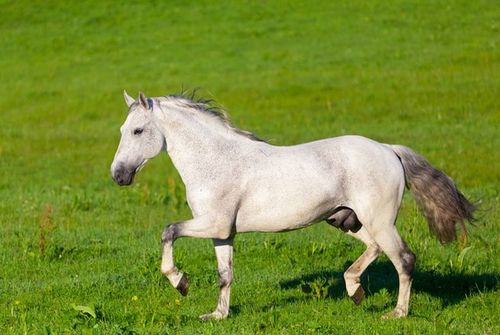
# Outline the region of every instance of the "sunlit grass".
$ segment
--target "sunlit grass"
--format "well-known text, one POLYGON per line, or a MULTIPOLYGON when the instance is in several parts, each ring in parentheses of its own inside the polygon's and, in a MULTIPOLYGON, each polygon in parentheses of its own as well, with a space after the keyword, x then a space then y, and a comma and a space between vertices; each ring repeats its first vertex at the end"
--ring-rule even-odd
POLYGON ((375 2, 353 1, 343 4, 325 1, 297 3, 150 2, 144 3, 0 1, 0 71, 0 333, 65 333, 126 334, 135 333, 233 334, 376 333, 384 334, 463 333, 499 334, 498 278, 500 145, 498 6, 490 1, 375 2), (254 132, 278 146, 345 134, 361 134, 386 143, 399 143, 411 146, 453 177, 465 194, 480 203, 479 219, 465 247, 455 244, 443 248, 430 234, 412 199, 406 195, 398 221, 400 231, 418 257, 409 317, 404 320, 382 322, 379 317, 396 305, 397 275, 385 256, 369 268, 362 280, 368 295, 359 308, 345 294, 342 272, 363 252, 363 245, 324 224, 285 234, 250 234, 237 236, 235 244, 235 282, 233 286, 231 316, 227 321, 202 323, 196 317, 215 308, 218 289, 215 259, 211 241, 190 239, 177 241, 175 251, 178 266, 189 273, 192 284, 188 298, 181 298, 160 273, 160 234, 166 223, 189 218, 183 184, 165 155, 149 163, 131 188, 119 188, 110 180, 109 169, 126 111, 121 92, 125 88, 132 94, 141 90, 154 97, 184 89, 201 87, 201 94, 213 98, 229 112, 236 125, 254 132))

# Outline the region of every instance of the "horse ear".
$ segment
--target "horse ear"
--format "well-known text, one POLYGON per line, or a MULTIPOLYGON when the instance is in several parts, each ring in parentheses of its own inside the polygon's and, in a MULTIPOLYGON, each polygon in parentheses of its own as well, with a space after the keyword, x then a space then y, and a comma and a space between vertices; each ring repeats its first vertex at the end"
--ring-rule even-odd
POLYGON ((130 97, 126 91, 125 89, 123 92, 123 93, 125 101, 128 107, 129 107, 136 101, 131 97, 130 97))
POLYGON ((146 109, 148 109, 148 103, 147 99, 144 94, 145 93, 141 92, 139 94, 139 98, 138 98, 141 105, 146 109))

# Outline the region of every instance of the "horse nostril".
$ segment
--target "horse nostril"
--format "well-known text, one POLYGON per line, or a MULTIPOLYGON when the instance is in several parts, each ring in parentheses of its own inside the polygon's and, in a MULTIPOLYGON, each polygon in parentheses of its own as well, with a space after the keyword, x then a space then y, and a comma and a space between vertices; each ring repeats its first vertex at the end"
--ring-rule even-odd
POLYGON ((121 168, 117 168, 119 169, 115 170, 112 176, 113 179, 116 183, 121 184, 123 183, 124 179, 123 174, 124 176, 123 169, 121 168))
POLYGON ((133 174, 122 166, 119 166, 114 172, 112 176, 113 180, 120 186, 129 185, 132 183, 133 178, 133 174))

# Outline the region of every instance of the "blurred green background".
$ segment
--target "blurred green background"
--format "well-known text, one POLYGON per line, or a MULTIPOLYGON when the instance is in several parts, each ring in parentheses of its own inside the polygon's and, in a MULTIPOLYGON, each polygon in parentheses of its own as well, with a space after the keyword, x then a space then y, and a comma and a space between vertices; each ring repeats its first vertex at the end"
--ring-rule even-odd
POLYGON ((498 49, 500 9, 496 1, 254 1, 127 1, 0 1, 0 272, 0 332, 5 333, 329 333, 498 333, 498 257, 500 162, 499 53, 498 49), (252 131, 276 145, 286 145, 345 134, 359 134, 387 143, 400 143, 414 148, 455 180, 464 193, 480 203, 479 220, 467 244, 442 248, 429 233, 410 196, 405 198, 398 225, 418 258, 412 309, 409 319, 383 323, 378 318, 395 304, 397 284, 393 268, 383 257, 363 279, 369 295, 361 309, 351 305, 343 290, 342 273, 364 248, 348 237, 324 225, 284 235, 247 234, 236 238, 236 278, 231 319, 218 323, 199 323, 196 316, 214 308, 218 291, 215 262, 210 241, 182 240, 175 245, 178 264, 192 275, 192 296, 182 300, 159 273, 159 236, 166 223, 189 217, 182 182, 165 154, 148 164, 132 188, 118 188, 110 179, 109 169, 119 138, 119 127, 127 114, 121 91, 125 89, 135 97, 140 90, 151 96, 159 96, 199 87, 201 95, 216 100, 231 116, 236 126, 252 131))

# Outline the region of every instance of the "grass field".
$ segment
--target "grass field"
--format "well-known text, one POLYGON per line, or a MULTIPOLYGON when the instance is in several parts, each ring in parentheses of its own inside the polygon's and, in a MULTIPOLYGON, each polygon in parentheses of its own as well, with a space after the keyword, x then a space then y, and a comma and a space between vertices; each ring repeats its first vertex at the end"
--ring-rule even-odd
POLYGON ((500 215, 499 202, 500 178, 500 68, 499 37, 500 7, 493 1, 401 1, 207 2, 8 1, 0 0, 0 237, 0 334, 367 334, 499 334, 500 215), (182 298, 159 273, 161 231, 166 223, 189 218, 182 182, 165 154, 148 164, 131 188, 118 188, 110 178, 109 168, 119 139, 119 127, 127 114, 121 90, 155 96, 178 92, 183 88, 201 87, 201 94, 216 100, 230 113, 235 124, 281 146, 345 134, 361 134, 382 142, 408 144, 453 178, 466 195, 480 203, 477 225, 471 228, 467 243, 442 247, 432 235, 410 196, 405 196, 398 222, 399 230, 417 256, 410 315, 407 319, 383 321, 379 317, 395 306, 397 289, 396 271, 384 256, 372 265, 362 279, 368 296, 361 306, 355 306, 345 294, 342 272, 364 251, 360 243, 323 223, 304 230, 283 234, 240 234, 235 240, 235 278, 230 319, 219 322, 199 322, 198 316, 214 309, 219 290, 212 241, 191 239, 178 240, 175 247, 177 265, 191 276, 190 296, 182 298))

